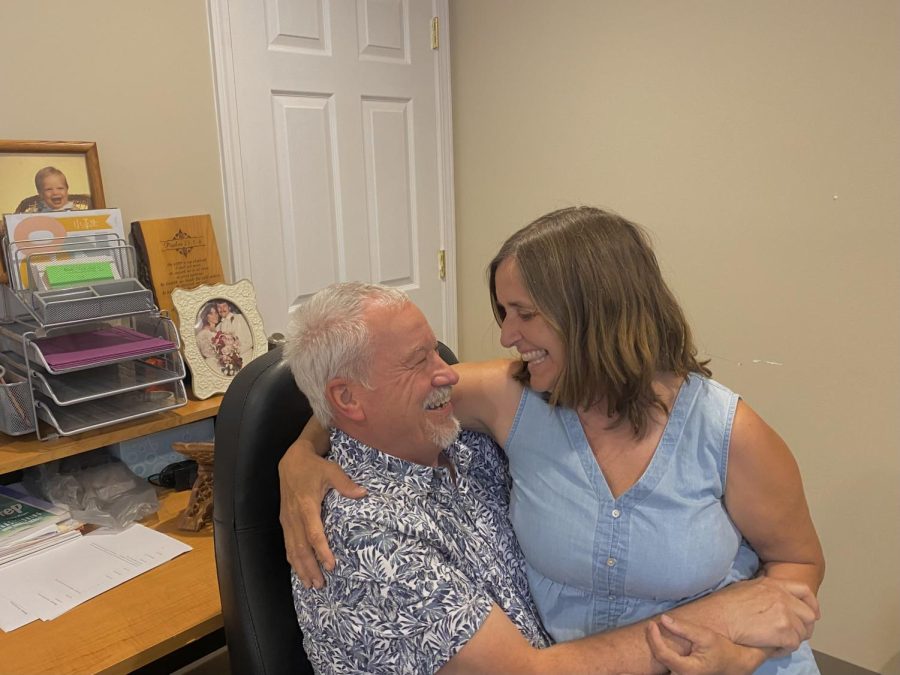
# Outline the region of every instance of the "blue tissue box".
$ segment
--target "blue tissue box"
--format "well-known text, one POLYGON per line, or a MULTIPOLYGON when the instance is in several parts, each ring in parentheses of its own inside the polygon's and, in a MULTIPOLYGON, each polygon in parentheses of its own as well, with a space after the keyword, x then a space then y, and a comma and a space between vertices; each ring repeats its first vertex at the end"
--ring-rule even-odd
POLYGON ((108 446, 108 452, 122 461, 139 477, 146 478, 161 471, 164 467, 172 463, 188 459, 187 457, 172 450, 172 442, 195 442, 212 441, 214 437, 214 420, 210 418, 108 446))

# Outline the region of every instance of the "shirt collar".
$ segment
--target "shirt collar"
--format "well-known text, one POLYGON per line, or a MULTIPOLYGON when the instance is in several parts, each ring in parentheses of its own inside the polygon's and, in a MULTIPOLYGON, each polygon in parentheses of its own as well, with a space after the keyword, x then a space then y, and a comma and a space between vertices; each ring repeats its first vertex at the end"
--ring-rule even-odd
MULTIPOLYGON (((337 428, 331 428, 331 458, 343 467, 366 467, 383 476, 396 478, 412 485, 424 492, 430 491, 442 483, 451 481, 449 471, 446 467, 431 467, 404 460, 367 445, 337 428)), ((468 472, 472 457, 472 451, 469 447, 457 440, 442 452, 451 461, 459 477, 465 476, 468 472)))

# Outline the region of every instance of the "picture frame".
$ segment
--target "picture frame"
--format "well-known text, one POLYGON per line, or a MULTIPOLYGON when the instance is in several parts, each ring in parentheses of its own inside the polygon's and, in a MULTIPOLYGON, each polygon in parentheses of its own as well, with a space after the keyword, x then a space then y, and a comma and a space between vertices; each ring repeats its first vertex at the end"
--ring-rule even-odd
POLYGON ((174 289, 171 298, 178 317, 180 334, 184 356, 192 375, 192 390, 197 399, 205 399, 217 393, 224 393, 235 375, 253 359, 263 355, 268 351, 268 343, 262 320, 257 308, 255 291, 250 280, 244 279, 232 284, 202 285, 190 290, 174 289))
MULTIPOLYGON (((48 167, 52 167, 63 176, 68 186, 66 200, 60 206, 68 204, 77 209, 101 209, 106 207, 96 142, 86 141, 60 141, 0 140, 0 215, 40 209, 41 199, 35 184, 38 172, 48 167)), ((4 283, 8 281, 5 269, 0 264, 0 282, 4 283)), ((58 192, 53 195, 54 200, 59 198, 58 192)), ((5 225, 0 234, 5 234, 5 225)))

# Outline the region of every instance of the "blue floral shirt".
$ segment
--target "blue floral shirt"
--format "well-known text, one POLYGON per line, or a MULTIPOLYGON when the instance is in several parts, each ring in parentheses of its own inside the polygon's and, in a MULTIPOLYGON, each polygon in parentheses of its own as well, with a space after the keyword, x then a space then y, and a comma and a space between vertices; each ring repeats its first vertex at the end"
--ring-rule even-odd
POLYGON ((509 477, 504 455, 490 437, 466 431, 444 454, 456 471, 455 481, 448 467, 428 468, 381 452, 333 429, 331 458, 370 493, 366 498, 354 502, 331 490, 323 506, 323 523, 337 563, 334 571, 327 574, 324 590, 305 589, 292 574, 294 602, 309 659, 318 673, 432 673, 442 667, 472 638, 486 618, 493 604, 497 604, 536 648, 550 645, 529 593, 523 558, 509 520, 509 477))

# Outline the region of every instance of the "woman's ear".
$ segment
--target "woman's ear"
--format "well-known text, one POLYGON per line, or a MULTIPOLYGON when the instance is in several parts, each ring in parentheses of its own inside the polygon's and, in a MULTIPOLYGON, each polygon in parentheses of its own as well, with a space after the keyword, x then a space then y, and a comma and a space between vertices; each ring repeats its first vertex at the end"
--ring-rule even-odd
POLYGON ((333 378, 326 386, 326 397, 336 417, 343 417, 350 420, 359 422, 365 420, 365 414, 361 402, 355 394, 356 383, 343 378, 333 378))

